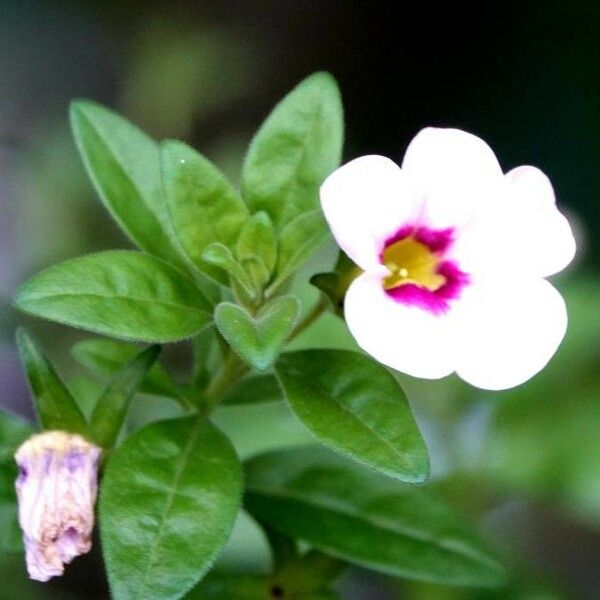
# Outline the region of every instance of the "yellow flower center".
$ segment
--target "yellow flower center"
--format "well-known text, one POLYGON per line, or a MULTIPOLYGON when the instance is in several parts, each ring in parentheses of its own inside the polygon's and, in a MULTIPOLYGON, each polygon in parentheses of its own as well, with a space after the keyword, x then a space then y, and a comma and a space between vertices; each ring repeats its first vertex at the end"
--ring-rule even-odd
POLYGON ((385 248, 382 258, 383 264, 389 269, 390 273, 384 280, 384 289, 392 289, 405 284, 415 284, 426 288, 432 291, 439 289, 446 281, 445 277, 437 273, 439 259, 428 246, 416 240, 411 236, 391 244, 385 248))

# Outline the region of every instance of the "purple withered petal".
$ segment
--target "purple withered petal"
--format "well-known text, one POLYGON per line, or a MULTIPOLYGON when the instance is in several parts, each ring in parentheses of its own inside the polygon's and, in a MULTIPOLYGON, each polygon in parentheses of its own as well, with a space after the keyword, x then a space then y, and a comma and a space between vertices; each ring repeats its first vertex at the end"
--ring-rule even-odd
POLYGON ((62 575, 64 568, 74 557, 88 552, 91 547, 91 538, 94 522, 94 508, 97 492, 97 470, 101 450, 78 435, 52 431, 33 436, 20 447, 15 455, 19 470, 16 487, 19 504, 19 522, 23 531, 28 574, 31 578, 40 581, 47 581, 52 577, 62 575))

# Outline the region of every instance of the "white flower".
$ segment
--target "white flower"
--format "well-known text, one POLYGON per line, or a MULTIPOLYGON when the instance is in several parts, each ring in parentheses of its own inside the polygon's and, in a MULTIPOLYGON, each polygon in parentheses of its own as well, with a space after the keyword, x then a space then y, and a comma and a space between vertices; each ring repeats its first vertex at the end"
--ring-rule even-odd
POLYGON ((16 484, 19 506, 19 520, 23 533, 28 574, 31 578, 40 581, 46 581, 63 573, 65 564, 70 563, 73 558, 90 550, 94 518, 94 508, 97 492, 97 469, 101 450, 78 435, 57 431, 51 431, 33 436, 22 445, 14 456, 20 469, 16 484))
POLYGON ((381 156, 365 156, 352 161, 331 174, 320 189, 323 211, 338 244, 363 272, 347 290, 344 309, 348 327, 360 346, 379 361, 395 369, 421 378, 439 378, 456 371, 464 380, 484 389, 506 389, 526 381, 546 365, 562 340, 568 323, 563 297, 544 278, 563 269, 574 258, 575 242, 568 222, 556 207, 552 186, 546 176, 535 167, 522 166, 503 174, 494 153, 480 138, 459 130, 426 128, 411 141, 401 167, 381 156))

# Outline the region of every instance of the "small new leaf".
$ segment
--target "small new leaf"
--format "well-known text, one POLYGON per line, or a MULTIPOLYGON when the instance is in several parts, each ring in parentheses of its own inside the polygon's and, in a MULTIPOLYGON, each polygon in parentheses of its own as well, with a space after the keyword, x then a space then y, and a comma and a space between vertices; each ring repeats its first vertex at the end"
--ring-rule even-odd
POLYGON ((205 262, 214 266, 228 274, 233 280, 239 284, 247 295, 251 298, 255 298, 258 292, 248 274, 235 258, 231 250, 223 244, 216 242, 207 246, 202 253, 202 257, 205 262))
POLYGON ((224 302, 217 306, 215 313, 215 322, 221 334, 230 345, 250 366, 259 371, 263 371, 269 368, 274 361, 294 329, 300 310, 300 303, 294 296, 283 296, 274 299, 262 307, 255 319, 242 308, 232 303, 224 302))
POLYGON ((39 420, 44 430, 60 430, 79 434, 89 437, 89 428, 76 402, 72 396, 37 342, 25 329, 21 328, 17 330, 17 343, 22 365, 25 372, 39 420))

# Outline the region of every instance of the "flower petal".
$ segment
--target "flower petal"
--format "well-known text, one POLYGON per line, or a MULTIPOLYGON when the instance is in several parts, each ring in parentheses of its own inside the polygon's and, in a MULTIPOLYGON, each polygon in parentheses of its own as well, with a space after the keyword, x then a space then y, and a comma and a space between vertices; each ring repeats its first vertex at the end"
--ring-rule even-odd
POLYGON ((347 292, 345 300, 345 317, 349 328, 360 347, 380 362, 390 367, 416 377, 431 379, 441 378, 451 373, 454 369, 454 353, 450 345, 449 322, 445 315, 437 315, 418 306, 410 306, 396 302, 384 291, 380 276, 366 273, 354 280, 347 292))
POLYGON ((486 205, 495 198, 502 183, 502 170, 491 148, 482 140, 476 136, 457 129, 426 128, 419 132, 408 146, 402 165, 405 175, 416 185, 424 200, 422 218, 426 224, 434 228, 459 227, 474 220, 481 211, 485 211, 486 205))
POLYGON ((514 260, 529 272, 544 277, 559 272, 569 264, 575 255, 576 244, 569 223, 556 207, 555 196, 551 183, 543 172, 533 166, 522 166, 512 170, 506 174, 508 187, 506 200, 508 217, 511 221, 507 226, 507 234, 510 241, 509 247, 517 254, 514 260))
POLYGON ((459 342, 456 347, 457 373, 462 378, 473 385, 484 389, 497 390, 510 388, 519 385, 535 375, 545 366, 554 354, 565 334, 568 319, 564 299, 551 284, 542 279, 516 279, 501 285, 476 285, 468 288, 453 314, 459 342))
POLYGON ((352 260, 364 270, 376 269, 381 270, 379 255, 386 239, 395 233, 413 217, 416 197, 410 188, 399 166, 389 159, 381 156, 369 155, 354 160, 339 168, 326 179, 321 188, 320 193, 323 211, 337 243, 352 260))

